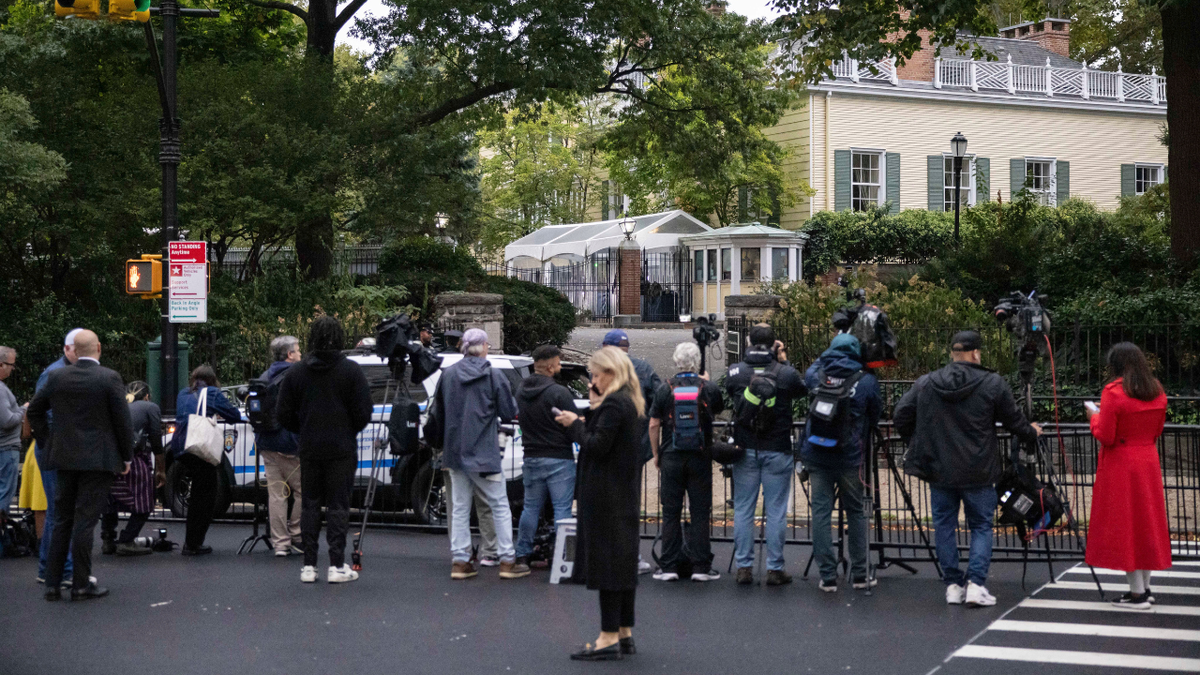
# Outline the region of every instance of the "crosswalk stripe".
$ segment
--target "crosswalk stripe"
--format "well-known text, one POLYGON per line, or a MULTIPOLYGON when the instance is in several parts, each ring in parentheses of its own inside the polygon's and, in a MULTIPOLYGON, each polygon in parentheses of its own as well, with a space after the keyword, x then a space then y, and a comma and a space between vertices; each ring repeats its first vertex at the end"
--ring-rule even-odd
POLYGON ((1179 566, 1200 566, 1200 561, 1174 561, 1172 565, 1179 566))
MULTIPOLYGON (((1200 587, 1174 586, 1162 586, 1153 583, 1151 587, 1154 595, 1164 594, 1187 595, 1200 595, 1200 587)), ((1096 585, 1092 582, 1061 581, 1056 583, 1047 585, 1045 589, 1085 590, 1096 591, 1096 585)), ((1123 592, 1129 591, 1129 584, 1119 583, 1102 583, 1101 585, 1104 591, 1123 592)))
POLYGON ((1069 610, 1112 612, 1131 614, 1149 614, 1191 616, 1200 616, 1200 607, 1194 606, 1174 606, 1154 605, 1148 610, 1140 610, 1123 607, 1119 607, 1107 602, 1078 601, 1028 598, 1019 603, 1020 607, 1032 609, 1069 610))
POLYGON ((1188 672, 1200 672, 1200 659, 1078 651, 1054 650, 976 645, 967 645, 956 651, 952 656, 959 657, 1058 664, 1133 668, 1145 670, 1154 670, 1188 672))
POLYGON ((1089 624, 1012 620, 1005 619, 994 622, 988 630, 1087 636, 1186 641, 1200 641, 1200 630, 1089 624))
MULTIPOLYGON (((1158 578, 1195 579, 1200 579, 1200 572, 1164 571, 1152 571, 1152 580, 1158 578)), ((1116 575, 1125 576, 1127 572, 1101 568, 1095 568, 1095 573, 1099 575, 1116 575)), ((1078 574, 1091 575, 1091 570, 1085 566, 1083 567, 1075 567, 1067 570, 1067 574, 1078 574)))

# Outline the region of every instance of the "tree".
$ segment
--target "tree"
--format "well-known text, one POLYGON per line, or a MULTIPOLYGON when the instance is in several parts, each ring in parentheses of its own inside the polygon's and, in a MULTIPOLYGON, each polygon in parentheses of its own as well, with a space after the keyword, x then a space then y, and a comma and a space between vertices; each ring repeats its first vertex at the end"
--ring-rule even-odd
MULTIPOLYGON (((787 31, 791 43, 805 46, 787 51, 795 56, 788 65, 793 75, 805 82, 832 75, 831 64, 845 52, 865 62, 893 57, 902 64, 922 47, 919 31, 928 31, 930 42, 937 47, 957 44, 960 32, 979 35, 995 34, 996 26, 984 0, 914 0, 901 4, 885 2, 838 2, 834 0, 772 0, 775 7, 787 13, 779 19, 779 26, 787 31)), ((1171 249, 1175 258, 1190 265, 1200 253, 1200 192, 1194 188, 1200 183, 1200 126, 1194 118, 1200 102, 1200 40, 1194 39, 1200 32, 1200 0, 1138 0, 1161 15, 1163 63, 1169 97, 1167 120, 1172 133, 1168 156, 1170 165, 1171 249)))

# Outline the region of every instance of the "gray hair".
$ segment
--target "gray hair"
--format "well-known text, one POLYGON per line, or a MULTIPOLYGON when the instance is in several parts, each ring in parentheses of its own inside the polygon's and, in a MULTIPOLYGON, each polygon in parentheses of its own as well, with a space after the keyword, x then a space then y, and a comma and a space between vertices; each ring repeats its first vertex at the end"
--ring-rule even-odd
POLYGON ((0 361, 7 362, 10 356, 15 356, 16 352, 15 348, 10 347, 6 346, 0 346, 0 361))
POLYGON ((474 356, 476 357, 483 356, 488 346, 487 343, 482 343, 478 344, 472 344, 467 347, 465 352, 467 356, 474 356))
POLYGON ((701 356, 699 348, 695 343, 689 342, 685 342, 677 345, 674 351, 673 358, 676 368, 681 372, 699 372, 701 356))
POLYGON ((285 335, 273 339, 270 344, 270 351, 272 356, 275 361, 282 361, 286 360, 293 349, 298 346, 299 341, 295 336, 285 335))

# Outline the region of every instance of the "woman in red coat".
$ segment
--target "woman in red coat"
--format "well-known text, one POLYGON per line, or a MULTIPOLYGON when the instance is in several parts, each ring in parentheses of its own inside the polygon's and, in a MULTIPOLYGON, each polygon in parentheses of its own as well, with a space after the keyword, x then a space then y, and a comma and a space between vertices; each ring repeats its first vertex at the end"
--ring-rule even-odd
POLYGON ((1151 571, 1168 569, 1172 563, 1162 473, 1156 442, 1164 426, 1167 401, 1162 386, 1154 377, 1144 354, 1135 344, 1125 342, 1112 346, 1106 359, 1113 379, 1103 389, 1099 412, 1088 411, 1092 433, 1101 444, 1093 492, 1086 556, 1089 565, 1125 571, 1129 581, 1130 591, 1113 602, 1124 607, 1149 609, 1151 601, 1149 583, 1151 571))

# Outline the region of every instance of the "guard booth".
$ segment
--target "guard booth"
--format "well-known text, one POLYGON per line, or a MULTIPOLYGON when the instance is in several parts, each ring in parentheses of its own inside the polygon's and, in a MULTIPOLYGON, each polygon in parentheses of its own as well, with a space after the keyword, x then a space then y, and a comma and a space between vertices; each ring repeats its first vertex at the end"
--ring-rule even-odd
POLYGON ((692 258, 692 312, 696 314, 716 314, 721 320, 726 318, 725 298, 731 295, 751 295, 757 293, 764 282, 777 281, 793 282, 802 278, 802 253, 807 234, 754 223, 711 230, 704 233, 680 237, 679 242, 690 250, 692 258))

